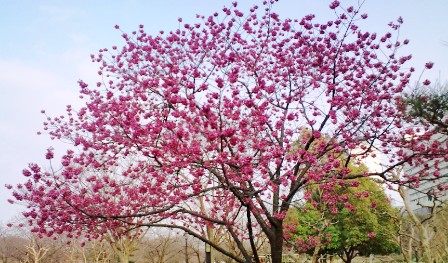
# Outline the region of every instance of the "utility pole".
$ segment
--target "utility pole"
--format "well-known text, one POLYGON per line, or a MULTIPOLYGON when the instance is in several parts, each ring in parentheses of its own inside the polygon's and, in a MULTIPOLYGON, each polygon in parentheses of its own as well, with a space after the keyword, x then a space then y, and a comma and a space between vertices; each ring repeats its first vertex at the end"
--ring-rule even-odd
POLYGON ((188 250, 187 252, 188 246, 187 241, 188 237, 186 234, 185 239, 185 261, 186 263, 190 262, 188 260, 188 250))
POLYGON ((205 244, 205 263, 211 263, 211 246, 209 244, 205 244))

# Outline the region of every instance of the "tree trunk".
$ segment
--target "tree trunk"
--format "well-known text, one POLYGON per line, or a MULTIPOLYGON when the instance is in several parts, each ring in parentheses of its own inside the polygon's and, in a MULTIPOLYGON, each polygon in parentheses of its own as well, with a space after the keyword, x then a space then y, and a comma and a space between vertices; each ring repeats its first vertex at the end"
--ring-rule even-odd
POLYGON ((118 242, 111 244, 112 249, 114 252, 116 256, 118 256, 120 263, 129 263, 131 255, 131 250, 132 242, 127 242, 127 240, 119 240, 118 242))
POLYGON ((273 237, 269 240, 270 242, 271 256, 272 263, 282 263, 282 259, 283 239, 283 233, 282 222, 278 222, 278 225, 274 226, 275 225, 272 226, 273 232, 273 237))
POLYGON ((344 263, 351 263, 353 259, 357 256, 356 251, 352 248, 348 249, 350 250, 344 250, 343 254, 340 257, 344 263), (345 254, 345 259, 344 257, 345 254))
POLYGON ((428 235, 426 227, 422 226, 418 229, 421 231, 422 231, 422 236, 424 236, 424 239, 423 237, 421 243, 422 253, 422 261, 425 263, 432 263, 432 259, 430 246, 429 242, 428 235))
POLYGON ((430 245, 428 233, 426 227, 422 224, 420 220, 412 210, 411 207, 407 194, 406 190, 403 186, 399 186, 398 191, 403 200, 404 205, 410 219, 417 229, 418 231, 418 235, 420 242, 420 246, 422 254, 422 262, 425 263, 432 263, 432 261, 430 245))
POLYGON ((321 247, 317 246, 316 246, 313 251, 313 253, 311 261, 313 263, 318 263, 318 256, 319 248, 321 247))
MULTIPOLYGON (((402 254, 406 263, 410 263, 412 262, 413 244, 414 239, 415 235, 414 231, 415 232, 413 227, 410 227, 411 233, 411 235, 408 240, 407 245, 407 251, 404 249, 400 249, 402 250, 402 254)), ((402 245, 400 242, 400 246, 402 245)))
POLYGON ((120 253, 119 259, 120 257, 120 262, 123 263, 129 263, 130 259, 130 256, 126 253, 122 253, 121 255, 120 253))
MULTIPOLYGON (((319 253, 321 246, 322 245, 317 245, 314 248, 312 258, 312 263, 318 263, 318 259, 319 253)), ((319 242, 319 244, 321 243, 323 233, 326 228, 325 225, 323 228, 319 229, 318 237, 317 238, 319 242)), ((323 224, 326 225, 326 222, 323 224)))

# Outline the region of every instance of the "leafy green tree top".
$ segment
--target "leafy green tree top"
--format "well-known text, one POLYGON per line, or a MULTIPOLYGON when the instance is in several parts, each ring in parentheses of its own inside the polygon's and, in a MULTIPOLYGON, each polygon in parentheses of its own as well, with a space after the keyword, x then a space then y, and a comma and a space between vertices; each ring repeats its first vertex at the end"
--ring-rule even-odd
POLYGON ((289 211, 288 220, 298 222, 294 232, 291 237, 295 244, 311 253, 318 247, 318 253, 325 253, 336 254, 346 262, 350 262, 356 255, 387 254, 397 251, 399 248, 393 238, 396 228, 391 216, 396 212, 390 204, 386 195, 380 185, 368 178, 362 178, 337 187, 335 190, 340 197, 346 201, 340 201, 337 205, 339 209, 335 212, 327 209, 327 204, 322 200, 319 187, 314 188, 310 199, 305 202, 301 208, 289 211))
POLYGON ((405 98, 404 102, 405 108, 409 117, 423 120, 434 125, 439 133, 448 134, 448 83, 443 84, 436 82, 433 86, 423 91, 420 88, 415 90, 405 98))

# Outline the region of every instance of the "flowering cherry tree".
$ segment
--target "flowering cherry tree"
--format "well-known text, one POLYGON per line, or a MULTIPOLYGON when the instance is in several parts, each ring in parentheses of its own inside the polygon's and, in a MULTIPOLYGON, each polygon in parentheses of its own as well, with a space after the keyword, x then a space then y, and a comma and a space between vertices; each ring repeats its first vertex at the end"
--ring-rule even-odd
POLYGON ((92 55, 92 61, 99 64, 100 81, 92 87, 80 80, 80 94, 86 105, 76 112, 69 105, 65 116, 50 118, 44 127, 52 138, 70 141, 74 146, 62 159, 60 171, 43 172, 36 164, 23 171, 30 178, 28 182, 15 188, 14 197, 28 205, 25 215, 35 230, 43 235, 66 233, 70 235, 87 235, 83 229, 97 229, 86 233, 93 239, 107 230, 148 226, 177 228, 205 242, 238 262, 259 261, 253 240, 259 234, 269 240, 273 263, 281 262, 283 246, 283 220, 295 197, 310 183, 318 183, 326 192, 322 198, 339 202, 332 190, 342 180, 374 175, 394 183, 416 183, 420 178, 416 176, 396 180, 389 176, 389 171, 403 164, 418 165, 426 158, 436 158, 445 145, 429 143, 430 129, 424 125, 421 131, 426 135, 417 140, 402 139, 417 132, 407 126, 400 110, 402 91, 409 82, 413 68, 402 68, 411 55, 398 56, 398 50, 410 41, 396 38, 402 19, 390 24, 390 32, 380 34, 363 31, 358 24, 368 18, 355 7, 342 8, 336 0, 329 7, 335 11, 335 20, 320 23, 311 14, 299 19, 283 18, 273 11, 276 1, 268 1, 245 12, 238 10, 237 3, 207 17, 199 16, 196 24, 182 24, 178 30, 151 35, 146 34, 143 26, 130 34, 123 33, 125 46, 101 49, 97 55, 92 55), (230 235, 241 252, 241 256, 230 253, 202 234, 204 228, 211 229, 218 228, 230 235), (386 162, 383 172, 350 173, 349 162, 359 162, 380 153, 386 162))

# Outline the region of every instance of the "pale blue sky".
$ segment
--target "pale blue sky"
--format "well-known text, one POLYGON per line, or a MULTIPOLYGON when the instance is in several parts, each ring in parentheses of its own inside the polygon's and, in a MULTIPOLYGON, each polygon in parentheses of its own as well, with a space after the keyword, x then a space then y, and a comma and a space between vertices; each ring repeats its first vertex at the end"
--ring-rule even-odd
MULTIPOLYGON (((2 186, 25 181, 20 172, 30 161, 46 165, 44 157, 46 147, 52 146, 61 147, 46 137, 36 135, 44 119, 40 112, 42 108, 54 116, 64 113, 66 104, 79 105, 77 80, 82 79, 89 83, 96 83, 96 66, 90 62, 90 54, 101 48, 122 44, 120 33, 113 28, 116 23, 126 32, 134 31, 142 23, 148 33, 155 33, 162 29, 166 31, 178 28, 177 18, 181 17, 186 21, 193 21, 196 13, 207 15, 222 8, 225 4, 229 5, 232 1, 216 0, 165 0, 161 1, 141 0, 120 1, 116 0, 81 1, 19 0, 0 0, 0 93, 0 222, 4 223, 18 213, 18 209, 5 202, 11 193, 2 186)), ((426 75, 430 80, 441 76, 442 80, 448 80, 448 47, 442 43, 448 40, 448 0, 367 0, 362 11, 370 15, 362 27, 382 34, 388 30, 387 23, 402 15, 405 22, 400 34, 411 41, 405 53, 413 53, 411 64, 420 71, 427 60, 435 62, 434 69, 426 75)), ((274 9, 283 17, 299 17, 311 13, 317 14, 317 21, 327 21, 332 15, 327 7, 330 1, 318 0, 280 0, 274 9)), ((244 6, 251 6, 262 1, 246 0, 240 10, 245 11, 244 6)), ((358 1, 340 1, 344 3, 355 3, 358 1)))

